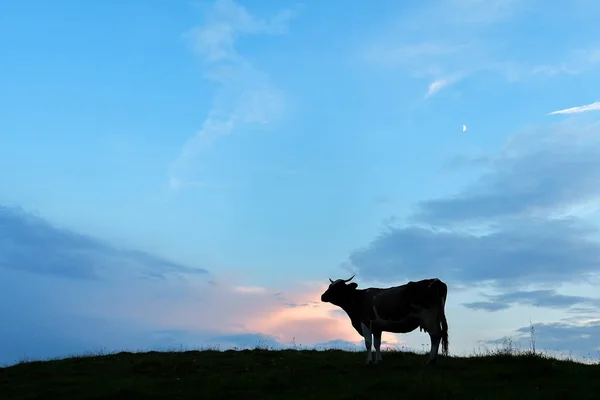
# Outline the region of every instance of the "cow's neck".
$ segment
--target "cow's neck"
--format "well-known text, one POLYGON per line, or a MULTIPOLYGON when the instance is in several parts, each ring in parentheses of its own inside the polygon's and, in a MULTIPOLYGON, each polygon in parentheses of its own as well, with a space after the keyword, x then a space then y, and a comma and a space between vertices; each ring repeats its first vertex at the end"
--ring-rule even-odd
POLYGON ((356 289, 337 306, 341 307, 345 311, 350 318, 354 325, 355 321, 360 326, 361 314, 361 310, 359 306, 360 301, 364 295, 365 291, 360 289, 356 289))

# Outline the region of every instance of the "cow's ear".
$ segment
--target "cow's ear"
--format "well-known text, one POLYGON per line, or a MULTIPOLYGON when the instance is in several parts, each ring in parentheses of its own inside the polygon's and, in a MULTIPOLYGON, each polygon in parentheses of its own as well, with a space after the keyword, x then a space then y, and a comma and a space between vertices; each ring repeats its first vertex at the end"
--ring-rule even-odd
POLYGON ((356 289, 358 286, 358 284, 354 282, 351 283, 347 285, 352 289, 356 289))

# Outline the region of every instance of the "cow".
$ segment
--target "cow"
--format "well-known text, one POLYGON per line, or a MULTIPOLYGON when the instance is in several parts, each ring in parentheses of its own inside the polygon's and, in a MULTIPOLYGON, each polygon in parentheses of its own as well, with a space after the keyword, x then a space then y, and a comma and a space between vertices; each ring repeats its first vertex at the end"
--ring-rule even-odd
POLYGON ((350 319, 353 327, 364 339, 367 355, 366 363, 377 363, 382 360, 380 350, 382 332, 403 333, 412 332, 417 328, 428 333, 430 337, 431 347, 426 363, 436 364, 440 343, 443 355, 448 356, 448 326, 445 314, 445 306, 447 294, 447 285, 437 278, 420 280, 415 282, 411 281, 403 285, 386 288, 377 288, 357 289, 358 284, 354 282, 349 283, 355 275, 347 279, 330 280, 329 288, 321 295, 321 301, 333 304, 343 309, 350 319), (375 350, 375 356, 373 361, 371 348, 373 343, 375 350))

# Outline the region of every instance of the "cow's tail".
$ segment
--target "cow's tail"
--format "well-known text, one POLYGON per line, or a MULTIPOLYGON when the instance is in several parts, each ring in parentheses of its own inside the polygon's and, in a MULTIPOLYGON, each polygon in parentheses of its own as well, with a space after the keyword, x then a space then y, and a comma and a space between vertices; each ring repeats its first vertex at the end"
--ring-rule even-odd
POLYGON ((441 306, 440 311, 441 327, 441 331, 442 336, 441 338, 442 352, 446 357, 448 354, 449 341, 448 336, 448 325, 445 314, 445 306, 447 295, 447 285, 442 282, 440 293, 440 298, 441 306))

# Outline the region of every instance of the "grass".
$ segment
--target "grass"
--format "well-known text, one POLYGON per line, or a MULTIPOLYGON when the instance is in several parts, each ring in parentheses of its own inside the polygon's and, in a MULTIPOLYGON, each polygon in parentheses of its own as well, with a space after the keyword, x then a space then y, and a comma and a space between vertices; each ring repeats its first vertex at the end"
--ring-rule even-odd
POLYGON ((383 399, 387 398, 454 399, 597 399, 600 392, 600 365, 588 365, 567 360, 558 360, 532 351, 516 352, 505 346, 503 350, 467 357, 441 357, 436 366, 424 365, 425 355, 395 351, 382 353, 383 361, 377 365, 364 365, 365 353, 339 350, 270 350, 266 349, 217 351, 213 350, 193 351, 133 353, 123 352, 114 354, 81 356, 59 360, 24 362, 0 369, 0 399, 245 399, 383 399))

